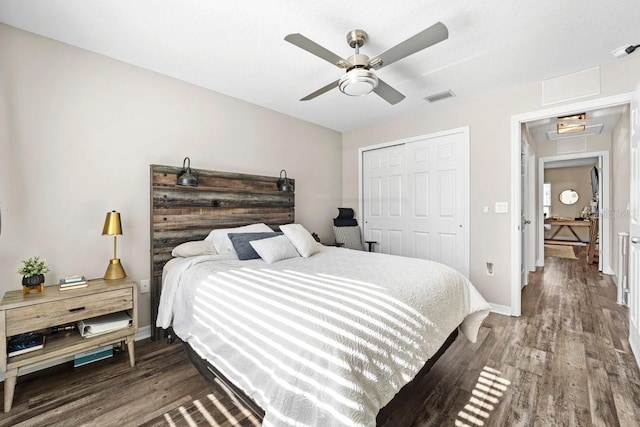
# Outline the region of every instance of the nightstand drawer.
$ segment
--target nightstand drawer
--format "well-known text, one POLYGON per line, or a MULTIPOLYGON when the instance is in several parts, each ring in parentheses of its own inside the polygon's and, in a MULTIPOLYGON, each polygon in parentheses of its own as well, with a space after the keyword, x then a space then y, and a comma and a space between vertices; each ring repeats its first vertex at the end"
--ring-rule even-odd
POLYGON ((101 292, 96 295, 87 295, 52 301, 6 310, 6 337, 46 328, 106 314, 127 310, 133 308, 133 297, 132 288, 101 292))

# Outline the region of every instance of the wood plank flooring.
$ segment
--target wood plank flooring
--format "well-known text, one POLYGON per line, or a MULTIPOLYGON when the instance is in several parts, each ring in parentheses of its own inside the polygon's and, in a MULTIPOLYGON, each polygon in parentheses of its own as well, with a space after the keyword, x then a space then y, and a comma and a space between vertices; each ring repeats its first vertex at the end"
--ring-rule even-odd
MULTIPOLYGON (((482 326, 477 344, 471 344, 461 335, 417 386, 416 393, 401 406, 386 423, 385 427, 462 426, 638 426, 640 418, 640 372, 628 345, 627 309, 615 304, 615 287, 609 277, 598 273, 596 265, 586 265, 584 248, 575 248, 579 260, 546 258, 546 268, 536 272, 523 292, 522 317, 516 318, 491 314, 482 326)), ((70 363, 18 378, 13 409, 8 414, 0 413, 0 425, 31 426, 127 426, 131 425, 156 426, 258 426, 259 422, 232 399, 221 385, 207 383, 189 362, 180 345, 145 340, 136 343, 137 367, 129 368, 126 352, 119 352, 113 358, 74 369, 70 363)))

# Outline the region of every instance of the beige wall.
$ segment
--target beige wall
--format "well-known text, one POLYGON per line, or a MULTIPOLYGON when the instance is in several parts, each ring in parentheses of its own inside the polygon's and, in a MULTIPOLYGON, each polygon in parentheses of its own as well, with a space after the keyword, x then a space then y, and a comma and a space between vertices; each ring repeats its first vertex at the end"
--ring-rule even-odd
MULTIPOLYGON (((585 206, 589 206, 592 199, 592 192, 590 172, 593 166, 582 166, 578 167, 569 167, 546 169, 544 175, 544 182, 551 183, 551 215, 571 219, 579 217, 582 210, 585 206), (559 199, 560 193, 568 189, 573 189, 578 193, 579 197, 578 201, 572 205, 566 205, 561 203, 559 199)), ((588 228, 584 228, 574 227, 573 229, 583 241, 589 240, 589 233, 588 228)), ((563 238, 575 239, 571 232, 564 227, 557 233, 556 238, 563 238)), ((546 231, 545 236, 551 234, 546 231)), ((557 230, 553 229, 552 233, 557 230)))
MULTIPOLYGON (((149 277, 149 164, 181 165, 184 156, 191 156, 191 167, 277 176, 283 167, 296 181, 296 220, 326 240, 332 240, 331 220, 341 202, 342 158, 340 133, 136 67, 0 24, 0 145, 2 234, 0 238, 0 294, 7 290, 20 288, 20 277, 15 271, 20 260, 35 255, 47 258, 53 270, 46 275, 47 284, 52 284, 62 275, 76 274, 101 278, 112 255, 112 239, 100 235, 107 210, 121 211, 124 235, 118 239, 118 253, 129 276, 137 281, 149 277)), ((141 325, 149 324, 148 297, 144 294, 141 303, 141 325)))
MULTIPOLYGON (((495 202, 510 202, 511 198, 511 133, 511 116, 547 108, 541 104, 541 83, 537 82, 506 91, 475 99, 449 103, 445 101, 433 108, 394 120, 374 126, 343 133, 343 205, 356 207, 358 202, 358 149, 362 147, 469 125, 470 132, 470 279, 489 302, 509 307, 511 301, 510 266, 511 243, 510 214, 496 214, 493 209, 495 202), (495 277, 486 276, 485 262, 494 262, 495 277), (487 214, 482 213, 482 206, 491 206, 491 212, 487 214)), ((605 96, 633 91, 640 80, 640 57, 616 62, 601 68, 601 96, 605 96)))
POLYGON ((629 232, 630 172, 630 146, 629 142, 630 134, 630 119, 627 111, 621 117, 612 132, 611 167, 612 174, 611 179, 611 185, 612 189, 610 202, 611 210, 608 214, 611 221, 611 266, 618 275, 618 245, 617 241, 619 232, 629 232))
POLYGON ((585 206, 589 206, 592 199, 592 192, 590 172, 593 166, 581 166, 577 167, 567 167, 546 169, 544 175, 544 182, 551 182, 551 215, 572 218, 579 217, 581 211, 585 206), (568 189, 573 189, 578 193, 579 197, 577 203, 570 205, 566 205, 560 202, 559 197, 560 193, 568 189))

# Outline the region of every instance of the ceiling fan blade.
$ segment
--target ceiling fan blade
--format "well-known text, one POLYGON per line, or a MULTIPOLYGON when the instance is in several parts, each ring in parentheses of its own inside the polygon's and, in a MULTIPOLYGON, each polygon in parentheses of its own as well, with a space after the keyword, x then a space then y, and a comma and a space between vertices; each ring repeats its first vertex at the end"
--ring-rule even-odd
POLYGON ((338 87, 338 84, 339 80, 336 80, 310 94, 301 99, 300 101, 305 101, 310 100, 316 97, 325 93, 334 88, 338 87))
POLYGON ((392 87, 382 80, 378 78, 378 86, 372 91, 374 92, 390 104, 393 105, 403 100, 405 96, 392 87))
POLYGON ((332 52, 306 37, 298 33, 290 34, 285 37, 285 40, 337 66, 341 68, 347 68, 350 66, 349 62, 332 52))
POLYGON ((370 66, 375 69, 381 68, 415 53, 426 48, 445 40, 448 38, 448 29, 443 23, 439 22, 404 41, 373 58, 369 62, 370 66))

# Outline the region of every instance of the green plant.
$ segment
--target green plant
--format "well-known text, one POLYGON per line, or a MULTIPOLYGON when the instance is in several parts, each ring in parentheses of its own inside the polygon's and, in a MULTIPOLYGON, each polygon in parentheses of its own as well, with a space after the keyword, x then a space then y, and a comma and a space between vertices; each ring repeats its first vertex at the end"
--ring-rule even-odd
POLYGON ((22 261, 22 263, 16 272, 26 277, 30 277, 36 275, 43 274, 49 271, 46 260, 40 258, 36 256, 37 257, 32 257, 22 261))

